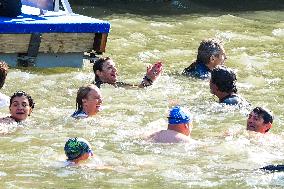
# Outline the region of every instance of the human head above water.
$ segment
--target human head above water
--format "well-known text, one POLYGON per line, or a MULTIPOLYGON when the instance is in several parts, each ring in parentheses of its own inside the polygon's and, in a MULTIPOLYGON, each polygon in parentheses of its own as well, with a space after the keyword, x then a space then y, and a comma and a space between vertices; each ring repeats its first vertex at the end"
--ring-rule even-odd
POLYGON ((184 108, 179 106, 176 106, 172 108, 169 113, 168 119, 168 123, 171 124, 173 124, 188 123, 192 122, 192 117, 190 113, 187 109, 184 108))
POLYGON ((76 102, 76 107, 77 111, 83 111, 89 116, 95 115, 96 113, 100 111, 101 106, 102 102, 102 96, 99 88, 93 84, 89 84, 82 87, 80 87, 77 93, 76 102))
POLYGON ((8 71, 8 67, 7 63, 3 62, 5 61, 0 61, 0 89, 2 88, 5 82, 8 71))
POLYGON ((247 130, 263 133, 265 133, 269 131, 272 126, 273 120, 273 115, 270 111, 270 110, 260 107, 255 107, 249 115, 247 121, 247 130))
POLYGON ((103 57, 101 58, 100 58, 94 62, 93 69, 95 76, 95 82, 101 82, 105 83, 114 84, 117 80, 117 70, 113 61, 110 57, 103 57))
POLYGON ((22 121, 26 119, 31 113, 34 108, 35 103, 34 102, 31 96, 23 91, 16 91, 10 98, 10 104, 9 106, 11 117, 17 121, 22 121))
POLYGON ((174 130, 180 133, 184 134, 188 136, 191 132, 192 126, 192 116, 188 110, 184 108, 179 106, 175 106, 170 110, 168 118, 168 129, 170 130, 174 130))
POLYGON ((211 93, 215 94, 214 87, 211 85, 213 84, 217 87, 220 92, 233 93, 237 93, 236 81, 237 81, 236 75, 234 71, 231 69, 224 66, 218 66, 212 70, 211 74, 210 85, 211 93))
POLYGON ((73 161, 76 163, 77 163, 81 160, 85 160, 94 154, 93 153, 91 147, 88 141, 82 138, 78 138, 77 137, 73 138, 69 138, 65 144, 64 149, 68 161, 73 161))
POLYGON ((206 40, 202 40, 199 46, 198 50, 197 59, 196 61, 203 64, 208 65, 211 61, 211 63, 214 64, 209 66, 215 67, 215 66, 224 64, 224 62, 226 58, 225 51, 222 42, 216 39, 204 39, 206 40))

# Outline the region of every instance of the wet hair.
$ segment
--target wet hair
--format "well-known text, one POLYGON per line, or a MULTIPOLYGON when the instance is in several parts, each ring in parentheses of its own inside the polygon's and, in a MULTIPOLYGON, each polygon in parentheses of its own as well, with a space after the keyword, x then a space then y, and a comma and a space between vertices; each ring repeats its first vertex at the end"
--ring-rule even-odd
POLYGON ((102 71, 102 69, 103 65, 106 61, 112 59, 109 57, 102 57, 100 58, 94 62, 93 69, 93 71, 95 75, 95 82, 101 81, 100 80, 100 79, 98 75, 96 73, 97 70, 102 71))
POLYGON ((0 89, 2 88, 5 82, 8 71, 8 67, 9 68, 6 62, 2 61, 0 61, 0 89))
POLYGON ((198 49, 197 59, 196 62, 201 62, 205 64, 208 64, 212 55, 217 56, 221 53, 223 47, 222 42, 216 39, 209 39, 205 40, 202 40, 198 49))
POLYGON ((23 96, 27 98, 29 103, 29 105, 33 110, 35 105, 35 104, 31 96, 25 92, 23 91, 18 91, 14 93, 10 98, 10 103, 9 107, 11 107, 13 100, 15 97, 21 97, 23 96))
POLYGON ((83 104, 82 100, 87 98, 88 95, 91 90, 95 88, 95 89, 99 90, 98 87, 93 84, 90 84, 80 87, 78 91, 77 90, 76 105, 76 110, 78 111, 82 111, 83 109, 83 104))
POLYGON ((76 159, 80 157, 86 153, 92 152, 91 148, 89 144, 85 139, 81 138, 80 138, 74 137, 76 138, 69 138, 67 142, 65 143, 64 150, 66 155, 68 159, 66 160, 72 160, 76 159))
POLYGON ((206 40, 202 40, 198 48, 197 58, 196 61, 191 64, 186 70, 188 72, 190 72, 196 69, 197 64, 205 64, 205 65, 209 64, 210 58, 212 55, 217 56, 220 54, 223 48, 223 46, 222 41, 220 41, 216 39, 204 39, 206 40))
POLYGON ((253 109, 252 112, 253 112, 259 116, 261 116, 263 119, 265 124, 270 123, 272 124, 273 122, 273 114, 268 110, 261 107, 257 107, 253 109))
POLYGON ((236 75, 234 71, 231 69, 224 66, 218 66, 212 70, 211 75, 211 82, 216 85, 221 92, 233 93, 237 93, 236 81, 237 81, 236 75))

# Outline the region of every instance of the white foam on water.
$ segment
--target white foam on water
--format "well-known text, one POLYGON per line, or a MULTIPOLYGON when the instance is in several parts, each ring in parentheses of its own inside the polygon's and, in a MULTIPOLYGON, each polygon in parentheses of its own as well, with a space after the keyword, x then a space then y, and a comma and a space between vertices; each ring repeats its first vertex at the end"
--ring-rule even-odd
POLYGON ((279 29, 274 29, 272 32, 273 35, 277 37, 284 37, 284 28, 277 28, 279 29))
POLYGON ((150 25, 154 27, 165 28, 173 28, 174 26, 174 25, 166 23, 158 22, 154 22, 156 23, 150 23, 150 25))
POLYGON ((3 177, 7 176, 7 173, 0 171, 0 177, 3 177))

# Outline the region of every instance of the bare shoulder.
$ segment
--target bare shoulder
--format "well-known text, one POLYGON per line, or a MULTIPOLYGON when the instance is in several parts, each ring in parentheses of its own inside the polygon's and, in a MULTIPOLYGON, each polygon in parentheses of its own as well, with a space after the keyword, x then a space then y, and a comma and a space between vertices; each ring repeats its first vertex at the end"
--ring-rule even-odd
POLYGON ((161 143, 173 143, 186 142, 190 142, 191 140, 191 138, 190 137, 177 132, 172 130, 162 130, 152 134, 149 138, 154 142, 161 143))
POLYGON ((179 133, 176 135, 176 140, 179 142, 183 142, 188 143, 193 141, 193 139, 190 139, 192 138, 183 134, 179 133))

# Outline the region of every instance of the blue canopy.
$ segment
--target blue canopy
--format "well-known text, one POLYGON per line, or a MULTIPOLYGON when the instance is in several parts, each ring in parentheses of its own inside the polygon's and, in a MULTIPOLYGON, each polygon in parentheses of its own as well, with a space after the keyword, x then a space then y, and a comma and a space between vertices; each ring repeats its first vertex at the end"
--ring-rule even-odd
POLYGON ((48 11, 43 14, 40 9, 27 6, 23 5, 22 9, 22 13, 20 16, 13 18, 4 17, 0 17, 0 34, 6 34, 11 33, 15 34, 34 33, 109 33, 110 29, 110 22, 104 21, 89 17, 76 14, 69 14, 63 11, 56 12, 48 11))

